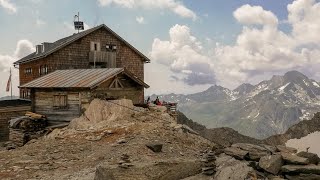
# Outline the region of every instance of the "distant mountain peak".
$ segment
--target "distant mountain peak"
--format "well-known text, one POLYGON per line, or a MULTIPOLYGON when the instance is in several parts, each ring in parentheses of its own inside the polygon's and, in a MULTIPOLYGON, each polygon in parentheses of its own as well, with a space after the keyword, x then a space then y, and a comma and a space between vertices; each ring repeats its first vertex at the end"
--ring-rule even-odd
POLYGON ((206 91, 220 89, 226 89, 224 87, 217 85, 212 85, 214 86, 210 86, 206 91))
POLYGON ((254 85, 248 83, 244 83, 242 84, 235 89, 233 91, 237 93, 239 94, 237 95, 242 95, 246 94, 250 92, 254 89, 254 85))
POLYGON ((293 70, 295 71, 290 71, 286 73, 285 73, 283 77, 287 80, 291 80, 302 79, 309 79, 307 76, 302 73, 298 71, 293 70))

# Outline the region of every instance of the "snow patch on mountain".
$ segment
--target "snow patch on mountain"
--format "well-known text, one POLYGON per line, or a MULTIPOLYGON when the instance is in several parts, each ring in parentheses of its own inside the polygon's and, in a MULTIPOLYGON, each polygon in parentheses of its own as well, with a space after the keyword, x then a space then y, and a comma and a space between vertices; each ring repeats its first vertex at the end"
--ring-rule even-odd
POLYGON ((281 92, 283 92, 286 87, 290 84, 290 82, 286 84, 285 85, 280 87, 278 90, 281 92))
POLYGON ((311 117, 311 113, 305 110, 306 109, 302 109, 301 108, 302 116, 298 118, 301 120, 309 119, 311 117))
POLYGON ((230 90, 226 89, 222 90, 226 93, 230 100, 230 101, 234 101, 234 100, 238 99, 237 93, 234 92, 230 90))
POLYGON ((309 87, 309 84, 304 78, 303 81, 307 87, 308 85, 309 87))
POLYGON ((268 84, 267 83, 264 83, 260 84, 255 88, 254 89, 248 96, 249 98, 252 97, 253 97, 266 90, 269 89, 268 84))
POLYGON ((312 84, 317 87, 320 87, 318 83, 314 81, 313 80, 312 84))

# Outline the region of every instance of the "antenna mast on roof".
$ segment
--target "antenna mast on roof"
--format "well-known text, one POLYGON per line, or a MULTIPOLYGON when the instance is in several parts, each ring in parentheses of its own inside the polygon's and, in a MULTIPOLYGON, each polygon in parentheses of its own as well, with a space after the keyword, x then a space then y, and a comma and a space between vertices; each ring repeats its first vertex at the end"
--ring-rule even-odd
POLYGON ((78 14, 74 16, 74 24, 75 30, 78 30, 78 34, 80 30, 84 30, 84 25, 83 21, 80 21, 80 15, 78 11, 78 14), (77 18, 77 22, 76 20, 77 18))

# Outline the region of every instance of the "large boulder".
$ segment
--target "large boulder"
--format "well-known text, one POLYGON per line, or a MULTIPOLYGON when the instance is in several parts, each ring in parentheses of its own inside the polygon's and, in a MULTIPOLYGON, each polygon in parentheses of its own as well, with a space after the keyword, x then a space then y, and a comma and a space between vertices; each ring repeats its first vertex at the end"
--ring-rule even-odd
POLYGON ((235 143, 237 144, 233 144, 231 147, 239 148, 240 149, 248 152, 248 157, 250 160, 259 161, 260 158, 264 156, 272 154, 271 153, 271 151, 270 151, 264 147, 258 145, 243 143, 235 143))
POLYGON ((297 149, 290 147, 289 147, 282 145, 278 145, 276 146, 278 151, 286 153, 297 153, 297 149))
POLYGON ((245 151, 235 147, 228 147, 224 149, 224 153, 237 159, 242 160, 246 159, 248 156, 248 151, 245 151))
POLYGON ((316 174, 320 175, 320 166, 314 165, 284 165, 286 166, 282 166, 281 170, 283 171, 281 172, 288 173, 294 173, 298 174, 296 173, 312 174, 316 174))
POLYGON ((297 156, 307 158, 309 161, 309 163, 314 164, 318 164, 320 161, 320 159, 317 154, 312 153, 303 151, 301 153, 300 151, 297 155, 297 156))
POLYGON ((266 171, 275 175, 280 171, 283 164, 282 156, 277 154, 275 155, 271 155, 265 156, 261 158, 260 158, 259 162, 259 166, 266 171))
POLYGON ((86 110, 83 116, 82 116, 71 121, 69 125, 69 128, 79 130, 99 130, 109 126, 113 124, 114 125, 118 124, 120 119, 121 120, 126 119, 133 114, 133 110, 134 106, 131 100, 126 99, 107 101, 98 99, 94 99, 86 110))
POLYGON ((223 180, 231 180, 248 179, 253 178, 257 176, 254 169, 252 167, 246 166, 248 165, 244 162, 234 159, 233 157, 222 154, 222 155, 219 156, 216 161, 216 167, 217 165, 216 171, 217 171, 214 177, 214 179, 223 180))
POLYGON ((272 153, 273 154, 275 154, 277 152, 277 148, 274 146, 267 145, 265 144, 259 144, 260 146, 266 149, 272 153))
POLYGON ((286 164, 290 164, 305 165, 309 164, 309 160, 306 158, 297 156, 297 155, 289 153, 281 153, 281 155, 283 159, 286 163, 286 164))

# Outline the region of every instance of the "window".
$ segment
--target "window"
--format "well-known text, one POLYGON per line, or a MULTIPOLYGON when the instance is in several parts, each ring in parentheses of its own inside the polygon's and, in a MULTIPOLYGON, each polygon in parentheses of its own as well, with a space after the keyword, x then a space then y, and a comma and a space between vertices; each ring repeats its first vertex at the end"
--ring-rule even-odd
POLYGON ((41 75, 45 75, 48 74, 48 66, 46 65, 41 65, 39 68, 39 73, 40 77, 41 75))
POLYGON ((101 50, 100 43, 101 42, 94 42, 92 41, 90 45, 90 50, 93 51, 100 51, 101 50))
POLYGON ((67 107, 67 95, 54 95, 53 98, 53 108, 56 109, 66 109, 67 107))
POLYGON ((26 68, 24 71, 26 75, 28 75, 32 74, 32 68, 26 68))
POLYGON ((28 90, 23 90, 22 93, 22 98, 25 99, 30 99, 30 91, 28 90))
POLYGON ((107 52, 108 51, 115 52, 117 50, 117 46, 112 44, 107 44, 106 47, 107 52))

